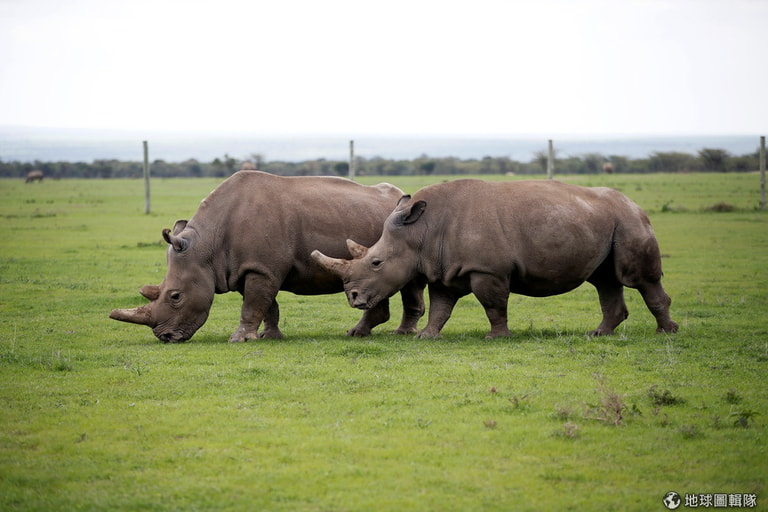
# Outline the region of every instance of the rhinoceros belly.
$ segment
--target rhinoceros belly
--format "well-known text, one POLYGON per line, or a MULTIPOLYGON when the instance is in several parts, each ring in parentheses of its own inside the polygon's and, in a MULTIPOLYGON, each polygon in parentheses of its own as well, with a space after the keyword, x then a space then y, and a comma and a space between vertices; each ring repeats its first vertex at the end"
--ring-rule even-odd
POLYGON ((511 279, 510 284, 510 292, 512 293, 534 297, 543 297, 561 294, 571 291, 581 285, 587 279, 574 279, 568 280, 564 279, 554 280, 533 276, 529 276, 525 279, 511 279))
POLYGON ((320 271, 316 272, 304 272, 294 269, 286 277, 280 289, 286 291, 300 295, 316 295, 336 293, 343 291, 343 283, 339 278, 327 272, 320 271))
POLYGON ((510 292, 518 294, 537 297, 551 296, 568 292, 578 287, 593 275, 609 256, 607 251, 596 248, 586 250, 554 253, 540 253, 538 257, 524 262, 518 262, 511 273, 510 280, 510 292))

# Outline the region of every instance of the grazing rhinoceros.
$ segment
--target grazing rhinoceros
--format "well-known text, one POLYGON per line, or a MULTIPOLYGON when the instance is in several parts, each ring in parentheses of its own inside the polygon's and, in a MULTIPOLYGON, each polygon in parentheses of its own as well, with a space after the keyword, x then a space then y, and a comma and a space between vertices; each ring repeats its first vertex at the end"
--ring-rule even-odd
POLYGON ((623 297, 623 286, 637 288, 657 321, 657 332, 676 332, 679 326, 669 316, 670 299, 660 284, 662 273, 659 248, 647 216, 638 206, 621 193, 607 188, 588 188, 547 181, 492 183, 475 180, 459 180, 423 188, 412 197, 404 196, 386 221, 381 238, 369 249, 352 241, 347 242, 354 259, 350 261, 327 256, 316 249, 311 255, 317 262, 343 279, 349 305, 364 310, 375 306, 414 279, 428 280, 430 303, 428 323, 418 337, 437 337, 459 298, 472 292, 484 307, 491 324, 490 337, 511 335, 507 325, 507 305, 510 292, 531 296, 549 296, 570 291, 587 280, 597 288, 603 315, 602 323, 590 334, 597 335, 610 334, 629 315, 623 297))
POLYGON ((42 182, 44 178, 44 174, 42 171, 38 170, 31 170, 33 171, 29 171, 26 177, 25 182, 26 183, 34 182, 35 181, 42 182))
MULTIPOLYGON (((304 295, 326 294, 343 291, 342 280, 315 263, 310 256, 310 251, 317 247, 337 258, 350 257, 344 242, 346 237, 357 237, 371 244, 381 235, 382 224, 403 193, 391 184, 364 186, 342 178, 320 177, 281 177, 255 171, 239 171, 223 182, 202 202, 192 219, 176 221, 173 231, 164 228, 162 235, 169 246, 167 253, 168 271, 160 286, 145 285, 140 291, 151 303, 132 309, 117 309, 111 312, 110 318, 149 326, 160 340, 167 342, 187 341, 206 321, 215 293, 238 291, 244 296, 240 324, 229 341, 243 341, 260 337, 281 338, 277 292, 283 290, 304 295), (258 329, 263 320, 265 329, 259 337, 258 329)), ((416 323, 424 313, 423 285, 414 284, 403 289, 403 317, 397 333, 416 333, 416 323)), ((373 327, 389 320, 388 301, 382 301, 366 311, 359 323, 347 333, 358 336, 369 335, 373 327)))

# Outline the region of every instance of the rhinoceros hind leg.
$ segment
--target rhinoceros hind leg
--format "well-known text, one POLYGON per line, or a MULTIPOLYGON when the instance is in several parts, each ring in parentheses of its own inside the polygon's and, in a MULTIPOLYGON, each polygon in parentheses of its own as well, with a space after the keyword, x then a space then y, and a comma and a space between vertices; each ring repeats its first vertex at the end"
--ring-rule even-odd
POLYGON ((609 335, 614 334, 614 329, 628 317, 628 310, 624 298, 624 287, 617 281, 608 282, 594 283, 598 292, 603 318, 598 328, 588 333, 592 336, 609 335))
POLYGON ((389 305, 389 299, 384 299, 372 308, 366 310, 359 322, 351 329, 347 332, 347 336, 365 337, 370 335, 373 328, 376 326, 389 320, 390 316, 389 305))
MULTIPOLYGON (((615 258, 618 279, 625 285, 637 289, 641 294, 648 308, 654 316, 657 322, 657 332, 667 332, 672 333, 678 331, 678 324, 670 319, 669 309, 671 300, 664 290, 661 284, 662 273, 660 253, 656 239, 651 236, 635 240, 629 239, 613 244, 617 248, 615 258)), ((631 229, 624 232, 630 233, 631 229)))
POLYGON ((639 290, 648 308, 654 316, 657 322, 657 333, 674 333, 678 331, 678 324, 671 319, 669 311, 671 303, 671 299, 664 290, 660 282, 653 283, 638 287, 639 290))
POLYGON ((279 328, 279 321, 280 315, 279 310, 279 306, 276 300, 273 301, 264 318, 264 329, 258 337, 268 339, 282 339, 285 337, 279 328))
POLYGON ((479 273, 473 273, 470 278, 470 284, 472 291, 484 308, 488 319, 491 325, 491 331, 484 337, 487 339, 513 335, 508 328, 508 302, 510 286, 507 280, 501 279, 489 274, 479 273))

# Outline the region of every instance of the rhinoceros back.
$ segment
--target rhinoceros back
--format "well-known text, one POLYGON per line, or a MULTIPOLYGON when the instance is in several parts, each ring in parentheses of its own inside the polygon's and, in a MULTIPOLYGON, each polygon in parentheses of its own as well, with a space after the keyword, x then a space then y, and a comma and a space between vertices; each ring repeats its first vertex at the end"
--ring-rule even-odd
POLYGON ((267 273, 284 279, 283 289, 304 294, 325 293, 341 290, 341 282, 322 271, 310 257, 311 250, 318 249, 337 258, 351 258, 344 240, 348 238, 369 246, 379 238, 384 221, 403 195, 401 190, 389 184, 365 186, 343 178, 327 177, 283 177, 257 171, 239 171, 222 183, 202 201, 198 210, 189 222, 187 228, 195 231, 202 241, 201 246, 210 250, 213 267, 219 275, 226 275, 227 289, 217 286, 217 291, 237 290, 240 278, 247 272, 267 273))

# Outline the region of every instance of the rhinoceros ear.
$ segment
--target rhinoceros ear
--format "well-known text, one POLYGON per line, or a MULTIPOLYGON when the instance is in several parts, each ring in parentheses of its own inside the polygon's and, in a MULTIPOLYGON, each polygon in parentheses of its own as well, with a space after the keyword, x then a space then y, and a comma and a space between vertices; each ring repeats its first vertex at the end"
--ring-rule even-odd
POLYGON ((368 248, 362 245, 357 243, 350 239, 346 239, 346 243, 349 251, 353 258, 354 259, 360 259, 364 257, 368 252, 368 248))
POLYGON ((411 195, 403 195, 398 202, 396 209, 398 209, 402 207, 411 199, 411 195))
POLYGON ((183 231, 186 226, 188 221, 186 220, 177 220, 174 225, 173 230, 173 235, 177 235, 183 231))
POLYGON ((405 225, 411 224, 417 221, 421 216, 423 212, 427 205, 426 201, 418 201, 411 205, 412 206, 407 207, 401 211, 398 220, 400 224, 405 225))
POLYGON ((188 247, 189 243, 187 239, 180 237, 173 233, 166 227, 162 232, 163 237, 166 242, 172 245, 175 251, 180 252, 184 251, 188 247))
POLYGON ((141 295, 151 301, 154 301, 158 299, 160 295, 160 287, 156 285, 145 285, 139 290, 141 295))

